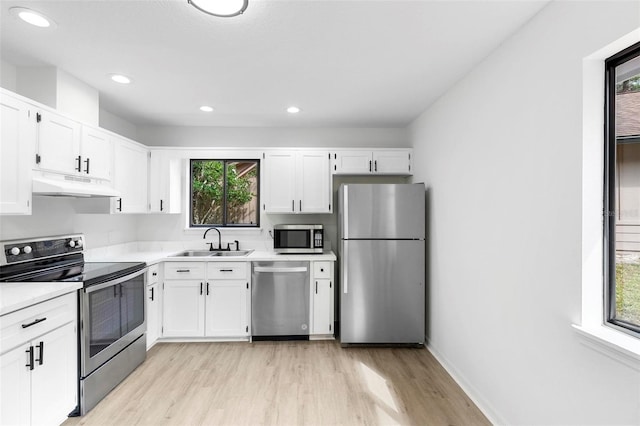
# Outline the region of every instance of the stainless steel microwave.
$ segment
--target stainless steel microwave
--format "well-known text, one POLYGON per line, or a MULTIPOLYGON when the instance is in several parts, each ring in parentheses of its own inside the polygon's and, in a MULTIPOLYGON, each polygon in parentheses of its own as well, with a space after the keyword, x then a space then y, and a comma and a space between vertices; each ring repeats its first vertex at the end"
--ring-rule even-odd
POLYGON ((274 250, 276 253, 289 254, 307 254, 322 253, 324 248, 324 238, 323 225, 287 224, 274 225, 274 250))

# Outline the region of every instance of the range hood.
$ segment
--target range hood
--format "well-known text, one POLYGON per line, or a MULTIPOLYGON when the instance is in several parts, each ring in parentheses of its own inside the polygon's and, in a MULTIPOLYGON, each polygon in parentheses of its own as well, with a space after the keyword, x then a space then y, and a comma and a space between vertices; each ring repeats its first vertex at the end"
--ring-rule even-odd
POLYGON ((32 183, 32 191, 34 195, 47 196, 87 197, 121 197, 120 192, 105 184, 101 184, 86 178, 71 176, 48 177, 44 176, 34 176, 32 183))

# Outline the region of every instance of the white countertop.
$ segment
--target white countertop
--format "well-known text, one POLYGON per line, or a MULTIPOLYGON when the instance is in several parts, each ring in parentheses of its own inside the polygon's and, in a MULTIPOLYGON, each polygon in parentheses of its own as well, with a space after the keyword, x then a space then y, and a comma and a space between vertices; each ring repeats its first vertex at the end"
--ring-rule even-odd
POLYGON ((180 261, 199 262, 222 261, 226 262, 233 261, 243 262, 260 261, 336 261, 336 255, 331 250, 321 254, 296 255, 288 254, 278 254, 272 251, 254 251, 247 256, 231 257, 228 256, 220 257, 215 256, 211 257, 173 257, 178 252, 174 250, 172 251, 135 251, 107 256, 85 258, 86 261, 93 262, 105 261, 112 262, 144 262, 150 265, 165 261, 180 261))
POLYGON ((82 287, 82 283, 74 282, 21 282, 17 283, 8 282, 4 283, 0 283, 0 316, 68 293, 73 292, 82 287))

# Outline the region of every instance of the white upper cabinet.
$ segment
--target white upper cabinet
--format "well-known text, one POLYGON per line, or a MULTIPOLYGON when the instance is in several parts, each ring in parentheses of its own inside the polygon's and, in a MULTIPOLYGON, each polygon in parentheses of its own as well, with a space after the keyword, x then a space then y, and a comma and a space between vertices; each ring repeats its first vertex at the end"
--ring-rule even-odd
POLYGON ((81 127, 80 123, 53 112, 41 110, 37 113, 39 126, 36 162, 38 169, 66 174, 76 174, 81 172, 82 160, 80 153, 80 143, 81 127))
POLYGON ((36 124, 35 109, 25 102, 0 90, 0 206, 0 214, 31 214, 31 182, 32 176, 31 167, 35 152, 36 124))
POLYGON ((174 214, 181 212, 180 198, 181 192, 180 188, 181 184, 181 161, 178 159, 171 158, 171 152, 164 150, 150 150, 149 165, 149 212, 154 213, 174 214))
POLYGON ((342 175, 369 175, 373 174, 382 175, 409 175, 413 174, 412 160, 412 149, 363 149, 361 150, 339 150, 332 154, 332 170, 333 174, 342 175))
POLYGON ((147 181, 148 177, 148 149, 139 144, 120 137, 112 136, 115 150, 113 167, 114 171, 114 188, 121 192, 121 197, 113 199, 112 210, 115 213, 146 213, 148 210, 148 185, 147 181))
POLYGON ((111 180, 111 172, 113 153, 113 147, 108 133, 101 129, 83 125, 81 137, 81 173, 98 179, 111 180))
POLYGON ((264 185, 265 201, 263 208, 268 213, 328 213, 332 212, 331 199, 331 176, 329 168, 329 151, 317 151, 295 150, 293 151, 273 151, 265 154, 264 175, 264 185))
POLYGON ((38 123, 38 136, 36 166, 39 170, 86 177, 108 181, 111 180, 111 173, 112 145, 109 139, 109 133, 101 129, 81 124, 73 120, 49 110, 40 109, 37 113, 38 123))

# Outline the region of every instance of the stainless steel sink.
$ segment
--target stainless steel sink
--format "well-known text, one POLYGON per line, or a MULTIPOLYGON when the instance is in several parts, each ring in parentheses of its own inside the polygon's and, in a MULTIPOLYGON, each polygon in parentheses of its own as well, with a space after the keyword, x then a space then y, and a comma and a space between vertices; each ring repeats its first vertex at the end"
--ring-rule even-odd
POLYGON ((251 250, 247 250, 227 251, 215 251, 213 252, 213 256, 229 257, 241 257, 246 256, 253 252, 254 251, 252 248, 251 250))
POLYGON ((251 250, 227 251, 189 250, 186 250, 182 252, 172 255, 172 257, 242 257, 247 255, 254 251, 253 249, 251 250))

